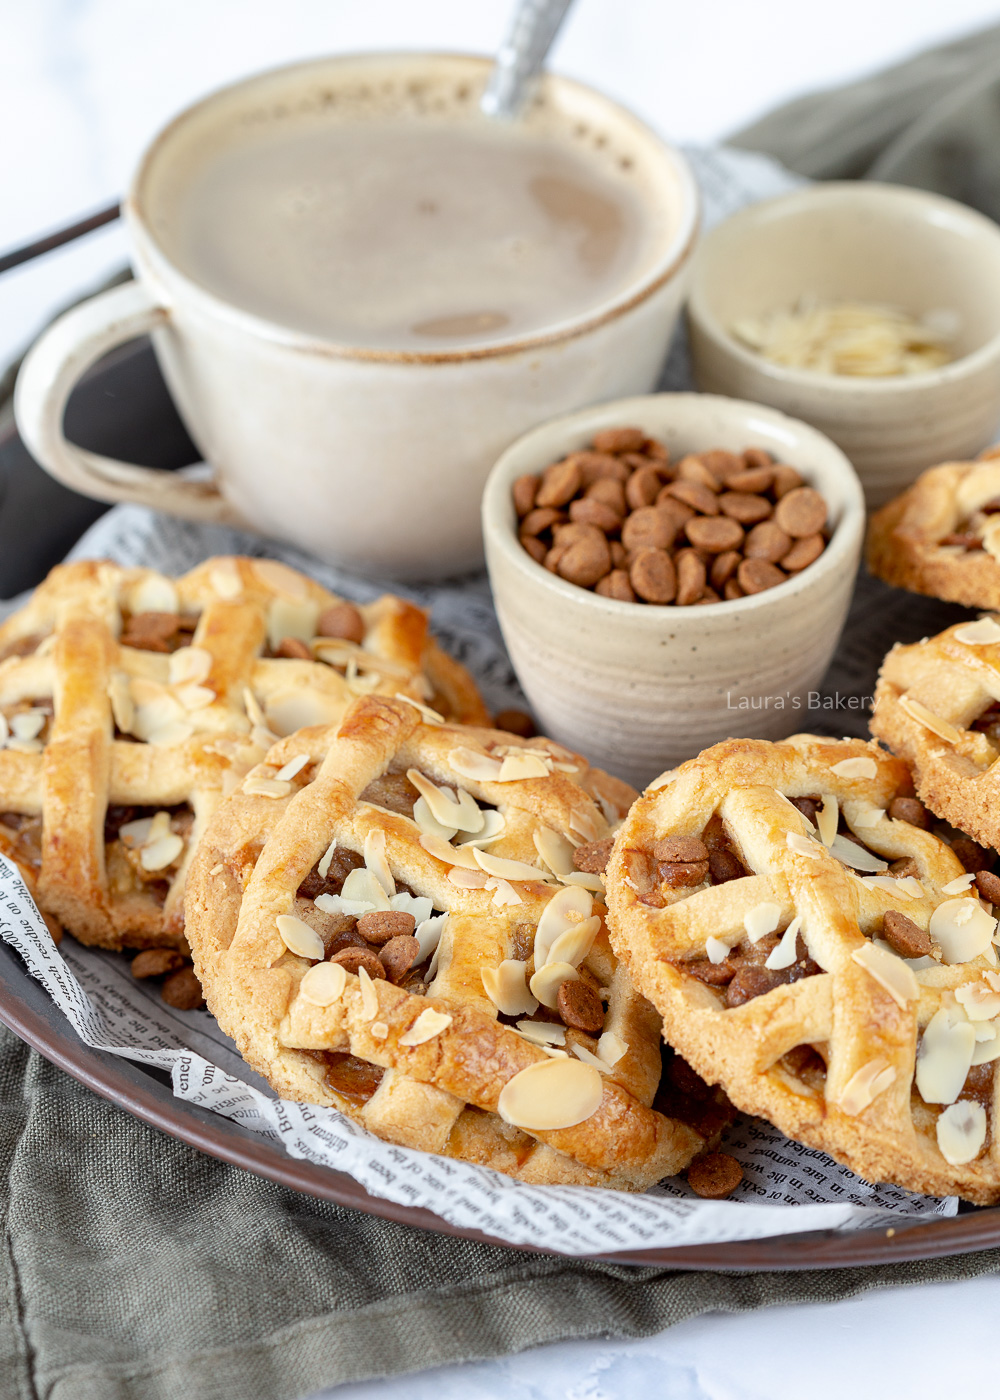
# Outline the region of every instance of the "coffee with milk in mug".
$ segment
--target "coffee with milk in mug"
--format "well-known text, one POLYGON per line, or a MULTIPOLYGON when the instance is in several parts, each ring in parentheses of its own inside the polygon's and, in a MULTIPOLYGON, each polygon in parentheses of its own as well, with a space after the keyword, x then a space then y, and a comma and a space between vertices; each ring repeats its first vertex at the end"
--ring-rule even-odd
POLYGON ((232 124, 226 141, 214 140, 193 156, 184 182, 153 212, 154 227, 165 251, 182 271, 223 299, 266 318, 340 345, 423 352, 519 338, 574 319, 634 282, 662 245, 662 234, 632 161, 584 124, 551 124, 543 133, 527 124, 488 122, 455 95, 429 110, 388 91, 385 112, 371 95, 352 112, 343 96, 319 112, 282 110, 232 124))

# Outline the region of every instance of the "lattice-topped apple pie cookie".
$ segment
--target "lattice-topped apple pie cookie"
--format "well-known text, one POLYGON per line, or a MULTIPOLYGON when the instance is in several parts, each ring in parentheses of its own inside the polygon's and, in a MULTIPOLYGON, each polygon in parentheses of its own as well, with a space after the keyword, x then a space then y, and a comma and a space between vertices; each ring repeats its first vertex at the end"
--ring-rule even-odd
POLYGON ((603 919, 603 867, 611 829, 628 807, 633 791, 551 741, 450 725, 402 700, 371 697, 358 701, 339 727, 313 728, 283 740, 219 809, 199 847, 187 884, 187 933, 210 1008, 249 1062, 286 1098, 336 1107, 390 1141, 479 1163, 526 1180, 642 1189, 684 1167, 706 1144, 700 1132, 651 1108, 660 1077, 659 1018, 612 956, 603 919))
POLYGON ((955 625, 936 636, 912 645, 897 645, 883 658, 870 729, 911 766, 918 796, 936 814, 989 848, 1000 844, 1000 619, 989 616, 955 625))
POLYGON ((975 462, 946 463, 923 472, 909 489, 887 504, 871 518, 868 543, 868 562, 871 572, 888 583, 922 594, 979 608, 1000 608, 1000 447, 992 447, 975 462))
POLYGON ((423 611, 391 595, 359 608, 338 598, 309 579, 274 561, 216 557, 175 581, 155 572, 94 561, 57 567, 0 630, 0 815, 4 846, 36 884, 39 906, 84 942, 111 948, 183 945, 183 882, 192 851, 218 801, 280 737, 304 725, 337 720, 358 695, 372 691, 432 700, 460 720, 482 721, 486 714, 471 677, 432 642, 423 611))
POLYGON ((783 743, 731 739, 659 779, 636 803, 617 835, 607 875, 611 944, 642 991, 663 1015, 665 1037, 707 1081, 720 1084, 739 1109, 765 1117, 790 1136, 825 1151, 871 1181, 892 1181, 908 1189, 987 1203, 1000 1199, 999 1083, 993 1070, 1000 1053, 1000 985, 990 900, 1000 896, 1000 881, 981 890, 949 845, 928 829, 929 813, 911 794, 906 766, 873 743, 797 736, 783 743))

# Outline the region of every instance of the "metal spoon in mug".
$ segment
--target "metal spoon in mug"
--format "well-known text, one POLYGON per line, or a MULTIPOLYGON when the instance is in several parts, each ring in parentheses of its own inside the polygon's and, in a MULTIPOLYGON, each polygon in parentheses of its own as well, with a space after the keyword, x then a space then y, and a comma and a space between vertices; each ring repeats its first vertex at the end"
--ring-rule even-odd
POLYGON ((516 116, 534 80, 541 69, 572 0, 519 0, 507 34, 500 48, 480 103, 481 111, 492 119, 509 120, 516 116))

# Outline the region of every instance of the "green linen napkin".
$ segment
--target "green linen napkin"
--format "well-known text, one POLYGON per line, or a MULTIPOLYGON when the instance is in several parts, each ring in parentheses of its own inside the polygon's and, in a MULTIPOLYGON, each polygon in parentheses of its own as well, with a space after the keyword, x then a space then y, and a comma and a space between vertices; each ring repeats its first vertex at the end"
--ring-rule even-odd
POLYGON ((336 1383, 514 1352, 549 1340, 606 1335, 641 1337, 708 1310, 737 1312, 780 1303, 830 1301, 902 1283, 976 1276, 1000 1269, 1000 1249, 932 1262, 802 1273, 724 1275, 586 1263, 462 1241, 386 1222, 304 1196, 195 1152, 94 1096, 0 1027, 0 1169, 10 1188, 3 1205, 4 1247, 0 1263, 0 1400, 293 1400, 336 1383))

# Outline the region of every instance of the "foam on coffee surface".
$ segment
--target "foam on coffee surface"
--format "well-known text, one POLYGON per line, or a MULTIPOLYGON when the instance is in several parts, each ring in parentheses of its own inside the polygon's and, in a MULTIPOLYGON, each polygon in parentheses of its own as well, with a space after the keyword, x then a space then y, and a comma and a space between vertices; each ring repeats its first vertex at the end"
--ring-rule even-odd
POLYGON ((618 134, 571 121, 543 98, 522 122, 491 123, 477 113, 478 86, 459 76, 421 82, 390 78, 309 90, 296 101, 238 105, 200 141, 195 129, 150 212, 162 249, 187 275, 227 302, 296 330, 348 347, 433 352, 531 336, 586 315, 640 282, 663 246, 669 214, 648 195, 640 166, 618 134))

